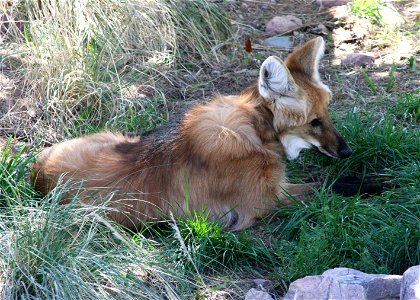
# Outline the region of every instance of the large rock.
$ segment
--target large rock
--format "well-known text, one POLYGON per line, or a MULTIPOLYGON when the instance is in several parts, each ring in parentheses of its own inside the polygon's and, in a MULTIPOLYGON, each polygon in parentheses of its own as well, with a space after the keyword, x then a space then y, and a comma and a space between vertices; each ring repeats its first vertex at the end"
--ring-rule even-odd
POLYGON ((405 300, 420 299, 420 265, 415 266, 411 267, 404 272, 401 287, 400 298, 401 300, 405 300))
POLYGON ((293 300, 291 299, 310 300, 314 299, 321 300, 355 299, 360 300, 395 300, 399 299, 402 276, 397 275, 367 274, 356 270, 345 268, 337 268, 328 270, 319 276, 310 276, 297 280, 291 284, 287 293, 283 300, 293 300))
POLYGON ((294 16, 290 15, 285 15, 287 16, 277 16, 268 21, 266 25, 266 33, 270 35, 276 35, 285 33, 301 27, 303 24, 302 20, 294 16))

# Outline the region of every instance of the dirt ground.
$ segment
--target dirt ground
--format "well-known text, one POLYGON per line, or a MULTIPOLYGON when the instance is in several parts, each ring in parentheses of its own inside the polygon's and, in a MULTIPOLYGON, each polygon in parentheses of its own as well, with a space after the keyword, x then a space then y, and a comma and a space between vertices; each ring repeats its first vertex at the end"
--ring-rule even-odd
MULTIPOLYGON (((420 48, 419 44, 418 23, 420 4, 416 1, 384 2, 388 6, 397 10, 404 19, 404 24, 394 25, 404 33, 396 35, 391 27, 387 32, 382 32, 363 19, 352 19, 350 6, 320 7, 316 1, 258 1, 246 0, 244 1, 223 1, 219 3, 232 17, 232 23, 236 32, 234 38, 223 46, 223 53, 230 59, 224 60, 212 67, 200 70, 198 75, 192 74, 192 84, 186 87, 178 97, 187 100, 193 100, 207 98, 214 94, 230 94, 238 92, 256 81, 261 60, 272 54, 284 58, 296 47, 316 36, 323 36, 327 44, 326 51, 320 70, 324 82, 331 87, 334 94, 334 100, 331 106, 331 110, 338 110, 360 105, 364 108, 379 109, 375 103, 379 98, 384 98, 395 92, 402 93, 420 88, 418 71, 410 69, 408 61, 412 56, 418 65, 420 48), (263 40, 269 37, 265 32, 265 25, 273 16, 291 15, 302 19, 303 26, 286 34, 293 40, 293 47, 289 48, 270 47, 263 45, 263 40), (346 67, 340 64, 341 60, 351 53, 364 53, 374 57, 374 62, 364 68, 369 77, 374 83, 379 92, 376 96, 370 88, 361 73, 361 66, 346 67), (394 63, 396 67, 395 83, 389 91, 385 90, 390 69, 394 63), (249 37, 252 47, 252 53, 245 52, 245 42, 249 37)), ((175 78, 186 78, 182 70, 176 73, 175 78)))

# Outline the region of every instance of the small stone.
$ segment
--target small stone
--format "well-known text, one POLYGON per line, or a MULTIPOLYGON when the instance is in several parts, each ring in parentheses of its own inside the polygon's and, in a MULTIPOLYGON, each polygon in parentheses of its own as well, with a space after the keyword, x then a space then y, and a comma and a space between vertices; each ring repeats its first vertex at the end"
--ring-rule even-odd
POLYGON ((350 0, 317 0, 316 3, 322 7, 326 7, 329 8, 329 7, 345 5, 350 2, 352 1, 350 0))
POLYGON ((184 77, 185 81, 189 82, 193 82, 195 79, 193 75, 189 74, 186 74, 182 77, 184 77))
POLYGON ((211 73, 211 75, 215 76, 219 76, 221 73, 221 71, 219 70, 212 70, 211 73))
POLYGON ((265 3, 260 5, 259 4, 259 8, 265 10, 272 8, 271 7, 271 6, 265 3))
POLYGON ((303 24, 302 20, 294 16, 290 15, 285 15, 287 16, 277 16, 268 21, 266 25, 266 33, 270 35, 277 35, 281 34, 300 28, 303 24))
POLYGON ((342 60, 341 61, 341 65, 346 66, 366 66, 371 64, 374 62, 374 58, 373 56, 361 53, 352 53, 354 54, 350 54, 342 60))
POLYGON ((328 30, 326 26, 322 24, 319 24, 315 27, 310 29, 310 32, 314 34, 321 35, 326 35, 328 34, 328 30))
POLYGON ((258 287, 263 287, 264 289, 268 289, 272 287, 273 286, 273 282, 269 280, 261 278, 257 279, 254 279, 253 281, 257 288, 258 287))
POLYGON ((254 20, 249 24, 256 29, 261 29, 262 25, 260 21, 257 19, 254 20))
POLYGON ((292 48, 293 46, 293 42, 292 38, 285 36, 281 36, 279 37, 272 37, 268 38, 263 41, 263 45, 268 46, 278 47, 287 48, 292 48))
POLYGON ((245 300, 274 300, 270 294, 266 292, 258 290, 259 289, 252 288, 247 292, 245 296, 245 300))
POLYGON ((403 274, 403 277, 401 286, 400 295, 400 299, 403 300, 420 299, 420 265, 419 265, 408 268, 403 274))

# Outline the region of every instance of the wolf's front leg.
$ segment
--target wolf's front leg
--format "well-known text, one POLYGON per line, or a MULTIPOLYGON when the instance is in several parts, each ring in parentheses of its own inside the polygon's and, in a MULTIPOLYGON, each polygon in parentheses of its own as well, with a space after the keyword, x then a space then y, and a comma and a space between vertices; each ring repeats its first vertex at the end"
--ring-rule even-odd
POLYGON ((315 183, 295 184, 282 184, 279 188, 279 192, 276 194, 281 203, 285 205, 290 205, 293 199, 300 201, 306 201, 311 200, 315 197, 316 192, 321 186, 322 182, 313 182, 315 183))

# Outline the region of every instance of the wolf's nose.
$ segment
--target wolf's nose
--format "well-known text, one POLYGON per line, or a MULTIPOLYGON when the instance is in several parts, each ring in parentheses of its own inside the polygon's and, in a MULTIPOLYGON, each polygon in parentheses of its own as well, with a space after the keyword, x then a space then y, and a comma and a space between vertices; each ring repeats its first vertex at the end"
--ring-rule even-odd
POLYGON ((340 158, 346 158, 350 156, 351 156, 352 152, 352 149, 348 146, 347 145, 338 151, 340 152, 338 153, 340 158))

